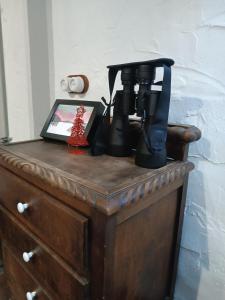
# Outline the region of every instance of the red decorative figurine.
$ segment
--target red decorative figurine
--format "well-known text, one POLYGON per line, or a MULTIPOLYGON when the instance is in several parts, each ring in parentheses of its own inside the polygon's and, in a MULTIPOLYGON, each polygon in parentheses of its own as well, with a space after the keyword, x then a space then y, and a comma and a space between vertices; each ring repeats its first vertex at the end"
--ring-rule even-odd
POLYGON ((86 137, 85 134, 85 129, 83 117, 86 111, 84 107, 85 106, 81 106, 77 108, 77 112, 74 121, 71 131, 71 134, 67 141, 69 148, 69 152, 72 153, 77 154, 81 154, 85 153, 85 151, 78 149, 70 149, 70 146, 74 147, 83 146, 88 146, 88 142, 86 137))

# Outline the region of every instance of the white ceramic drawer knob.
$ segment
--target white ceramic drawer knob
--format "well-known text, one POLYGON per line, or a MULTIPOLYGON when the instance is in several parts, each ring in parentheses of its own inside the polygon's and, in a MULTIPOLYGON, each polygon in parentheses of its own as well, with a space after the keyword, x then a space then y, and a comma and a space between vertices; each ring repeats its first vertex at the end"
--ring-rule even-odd
POLYGON ((33 291, 35 292, 27 292, 26 294, 26 298, 27 300, 31 300, 36 299, 37 293, 38 292, 33 291))
POLYGON ((19 202, 17 205, 17 209, 20 214, 23 214, 27 209, 29 205, 27 203, 23 203, 19 202))
POLYGON ((24 252, 23 255, 23 259, 25 262, 29 262, 33 256, 34 254, 32 251, 30 252, 24 252))

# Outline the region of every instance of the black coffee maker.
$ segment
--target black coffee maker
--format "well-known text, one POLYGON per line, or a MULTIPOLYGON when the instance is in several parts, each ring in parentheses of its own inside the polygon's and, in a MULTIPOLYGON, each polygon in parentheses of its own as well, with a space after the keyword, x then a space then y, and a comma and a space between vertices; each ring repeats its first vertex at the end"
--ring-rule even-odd
POLYGON ((110 99, 105 115, 97 131, 95 140, 93 142, 91 151, 93 155, 99 155, 105 153, 114 156, 121 157, 130 155, 132 151, 132 134, 129 117, 135 114, 141 118, 140 129, 136 149, 135 163, 139 166, 147 168, 158 168, 165 165, 167 156, 166 151, 166 145, 168 118, 170 101, 171 79, 171 66, 175 63, 172 59, 165 58, 153 60, 108 66, 109 70, 108 77, 109 81, 110 99), (112 101, 112 95, 117 73, 121 70, 121 81, 124 89, 117 91, 112 101), (157 68, 163 68, 163 80, 159 82, 155 82, 155 77, 157 68), (110 115, 111 107, 113 107, 113 115, 112 122, 110 122, 110 115), (135 85, 138 85, 138 93, 135 92, 135 85), (161 87, 156 89, 156 86, 161 87))

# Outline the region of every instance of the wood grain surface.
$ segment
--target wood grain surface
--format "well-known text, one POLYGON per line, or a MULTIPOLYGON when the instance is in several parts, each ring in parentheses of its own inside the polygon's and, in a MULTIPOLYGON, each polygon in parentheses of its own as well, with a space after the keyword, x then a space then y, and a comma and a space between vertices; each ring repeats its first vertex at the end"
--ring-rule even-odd
POLYGON ((18 222, 16 218, 9 213, 0 204, 0 225, 3 239, 7 241, 7 245, 12 249, 18 260, 30 273, 34 275, 44 288, 52 295, 53 295, 55 300, 70 300, 72 295, 76 296, 76 300, 80 300, 84 299, 88 288, 88 280, 80 276, 52 251, 37 238, 18 222), (34 255, 29 262, 24 262, 23 257, 23 252, 30 252, 31 250, 34 254, 34 255))
MULTIPOLYGON (((60 190, 81 201, 85 202, 89 205, 93 206, 109 215, 118 211, 125 205, 130 205, 135 202, 140 200, 146 196, 155 192, 159 189, 170 184, 180 178, 184 178, 187 173, 193 168, 193 164, 189 162, 173 161, 169 161, 165 167, 155 170, 142 168, 135 165, 133 157, 121 158, 116 158, 105 155, 97 157, 91 156, 88 152, 84 155, 75 155, 67 153, 67 146, 63 144, 43 141, 40 141, 23 143, 0 147, 0 165, 16 173, 32 183, 42 188, 47 189, 49 193, 56 195, 60 190)), ((73 206, 72 200, 69 204, 73 206)))
POLYGON ((8 284, 10 289, 10 293, 11 299, 16 300, 22 300, 26 299, 26 293, 29 292, 37 291, 38 299, 39 300, 53 300, 53 298, 48 295, 47 294, 37 281, 27 272, 17 260, 12 251, 5 245, 3 247, 4 260, 5 264, 5 272, 8 284))
POLYGON ((82 274, 85 274, 87 267, 87 232, 88 220, 83 216, 63 205, 47 194, 7 171, 0 168, 0 203, 10 210, 14 215, 43 241, 53 249, 68 262, 68 263, 82 274), (29 207, 22 215, 17 210, 17 203, 28 203, 29 207))
POLYGON ((67 152, 67 145, 53 141, 38 140, 12 144, 0 147, 0 214, 0 236, 3 246, 4 277, 11 292, 11 299, 22 300, 27 290, 39 289, 40 293, 38 299, 87 300, 173 300, 181 237, 187 186, 188 174, 193 168, 193 164, 187 161, 189 143, 200 139, 200 131, 192 126, 171 124, 168 129, 167 149, 170 159, 165 167, 155 170, 141 168, 135 165, 134 157, 116 158, 105 155, 98 157, 92 157, 87 150, 85 154, 77 156, 67 152), (21 255, 25 248, 38 250, 36 258, 29 266, 21 260, 21 255), (17 201, 28 202, 30 206, 24 215, 18 214, 16 207, 17 201))

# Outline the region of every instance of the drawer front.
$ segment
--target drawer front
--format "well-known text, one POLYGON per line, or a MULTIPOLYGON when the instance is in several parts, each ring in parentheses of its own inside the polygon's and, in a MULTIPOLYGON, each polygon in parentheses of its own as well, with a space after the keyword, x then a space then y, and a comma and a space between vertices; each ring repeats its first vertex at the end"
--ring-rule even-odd
POLYGON ((0 205, 0 226, 3 238, 16 255, 17 259, 38 281, 53 298, 57 300, 71 300, 73 294, 77 300, 84 300, 88 290, 88 284, 86 279, 82 278, 72 271, 70 267, 66 266, 64 262, 59 258, 57 258, 55 254, 37 239, 28 231, 10 214, 0 205))
POLYGON ((4 260, 4 267, 8 286, 13 299, 18 300, 25 300, 26 298, 26 294, 29 293, 36 292, 38 296, 34 299, 43 300, 53 300, 53 298, 49 297, 37 281, 34 280, 25 270, 22 266, 17 260, 10 249, 4 244, 3 248, 4 260))
POLYGON ((73 210, 65 206, 51 196, 4 169, 0 168, 0 202, 6 207, 22 222, 43 241, 47 244, 81 274, 85 274, 87 267, 87 229, 88 219, 77 213, 73 210), (28 208, 22 213, 18 211, 18 203, 28 204, 28 208))

